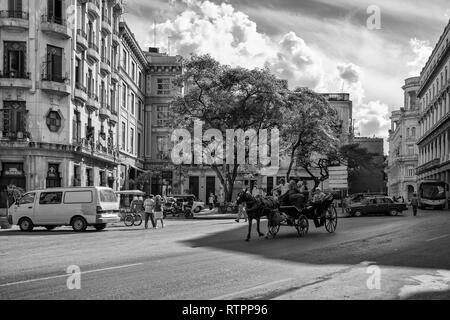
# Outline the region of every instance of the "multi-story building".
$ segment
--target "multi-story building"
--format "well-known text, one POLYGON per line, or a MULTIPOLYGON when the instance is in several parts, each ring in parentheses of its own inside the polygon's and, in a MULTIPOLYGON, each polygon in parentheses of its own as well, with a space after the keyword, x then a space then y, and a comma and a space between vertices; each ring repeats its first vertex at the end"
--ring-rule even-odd
POLYGON ((427 179, 437 179, 450 183, 450 148, 449 143, 450 119, 450 92, 449 88, 450 82, 449 76, 450 62, 450 20, 438 41, 420 75, 420 86, 417 95, 420 101, 419 139, 417 142, 419 149, 419 165, 417 170, 418 182, 427 179))
POLYGON ((386 184, 385 163, 385 159, 383 147, 384 143, 384 138, 354 137, 353 142, 361 148, 363 148, 373 155, 372 163, 367 166, 361 166, 360 169, 349 177, 349 193, 371 193, 386 194, 387 190, 386 184))
POLYGON ((325 93, 321 95, 326 98, 333 109, 336 110, 340 124, 341 130, 340 139, 342 146, 351 142, 353 137, 352 102, 350 99, 350 94, 346 93, 325 93))
POLYGON ((419 102, 417 98, 417 91, 419 88, 419 77, 412 77, 405 80, 405 84, 402 88, 404 91, 404 107, 392 112, 391 117, 391 127, 388 140, 389 144, 389 155, 386 170, 388 182, 388 195, 393 196, 403 196, 404 199, 409 199, 413 193, 417 191, 416 171, 418 160, 418 148, 416 144, 418 136, 418 129, 419 125, 418 121, 420 113, 419 108, 419 102))
POLYGON ((126 187, 135 174, 134 169, 144 169, 143 156, 143 107, 145 84, 146 61, 131 32, 119 19, 124 7, 121 1, 111 1, 90 0, 84 1, 42 0, 30 1, 13 0, 0 2, 0 53, 3 57, 0 63, 0 171, 0 186, 15 185, 27 189, 61 186, 109 185, 115 189, 126 187))

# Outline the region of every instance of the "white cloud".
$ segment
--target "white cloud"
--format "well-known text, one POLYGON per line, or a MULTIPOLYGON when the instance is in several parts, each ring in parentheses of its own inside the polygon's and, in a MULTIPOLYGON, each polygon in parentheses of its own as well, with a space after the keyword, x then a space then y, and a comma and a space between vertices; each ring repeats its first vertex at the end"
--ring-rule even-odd
MULTIPOLYGON (((365 96, 365 91, 363 87, 364 74, 360 66, 354 63, 332 60, 329 53, 323 52, 307 43, 299 35, 291 31, 275 39, 259 31, 255 22, 250 19, 248 15, 235 9, 231 4, 225 3, 217 4, 210 1, 185 0, 186 8, 173 18, 156 25, 160 41, 157 45, 163 48, 167 47, 167 36, 171 36, 171 54, 179 54, 186 57, 192 53, 201 54, 208 53, 222 63, 235 66, 239 65, 249 68, 268 66, 272 71, 280 77, 288 80, 290 87, 307 86, 319 92, 349 92, 353 101, 354 115, 360 130, 361 135, 386 137, 390 126, 388 106, 379 101, 364 102, 365 96)), ((372 40, 363 46, 362 56, 366 56, 368 61, 374 53, 372 40)), ((151 29, 149 34, 154 33, 151 29)))
POLYGON ((425 65, 432 52, 432 47, 430 46, 428 41, 422 41, 416 38, 412 38, 409 42, 411 49, 414 54, 414 59, 407 62, 407 66, 411 68, 410 76, 415 76, 419 75, 422 69, 425 65))
MULTIPOLYGON (((233 6, 226 3, 216 4, 209 1, 188 1, 186 9, 173 19, 156 25, 157 33, 166 36, 161 38, 171 37, 171 53, 187 56, 192 53, 201 54, 208 53, 222 63, 235 66, 240 65, 251 68, 268 66, 273 72, 283 79, 287 79, 292 87, 299 86, 308 86, 314 88, 319 84, 323 75, 323 70, 317 54, 306 44, 304 40, 292 32, 287 33, 277 41, 258 31, 256 23, 250 20, 245 13, 235 10, 233 6)), ((158 45, 165 48, 168 44, 161 40, 158 45)))
POLYGON ((362 136, 370 136, 374 135, 380 137, 387 138, 390 126, 389 111, 389 106, 379 101, 370 101, 370 102, 361 104, 358 109, 355 110, 356 127, 356 131, 362 136))

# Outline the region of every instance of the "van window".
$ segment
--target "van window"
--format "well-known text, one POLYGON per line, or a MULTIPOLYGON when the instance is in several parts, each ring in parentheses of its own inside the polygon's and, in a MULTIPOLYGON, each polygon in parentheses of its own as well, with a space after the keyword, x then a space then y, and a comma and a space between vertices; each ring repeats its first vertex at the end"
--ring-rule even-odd
POLYGON ((100 202, 117 202, 117 198, 115 193, 110 189, 100 189, 99 192, 100 198, 100 202))
POLYGON ((35 195, 35 193, 27 193, 19 200, 19 204, 29 204, 34 203, 35 195))
POLYGON ((40 196, 39 203, 44 205, 47 204, 60 204, 62 199, 62 192, 42 192, 40 196))
POLYGON ((86 190, 84 191, 66 191, 64 197, 64 202, 65 204, 76 203, 92 203, 93 198, 91 190, 86 190))

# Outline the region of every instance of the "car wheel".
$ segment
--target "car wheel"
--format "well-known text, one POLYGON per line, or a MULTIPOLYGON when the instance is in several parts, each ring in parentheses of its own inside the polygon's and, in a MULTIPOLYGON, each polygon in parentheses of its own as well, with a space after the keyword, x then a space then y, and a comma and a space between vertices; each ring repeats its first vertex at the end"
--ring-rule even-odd
POLYGON ((362 215, 362 211, 360 210, 356 210, 353 215, 353 216, 357 217, 361 217, 362 215))
POLYGON ((397 216, 398 214, 398 210, 394 209, 391 209, 389 213, 391 216, 397 216))
POLYGON ((80 217, 76 217, 72 219, 71 225, 74 231, 77 232, 81 232, 86 230, 87 226, 87 224, 84 218, 80 217))
POLYGON ((50 231, 56 228, 56 226, 45 226, 45 228, 49 231, 50 231))
POLYGON ((19 222, 19 227, 21 231, 25 231, 28 232, 33 230, 34 226, 33 222, 28 218, 22 218, 19 222))
POLYGON ((197 207, 195 207, 194 211, 193 209, 194 213, 197 213, 201 211, 201 209, 198 205, 197 207))

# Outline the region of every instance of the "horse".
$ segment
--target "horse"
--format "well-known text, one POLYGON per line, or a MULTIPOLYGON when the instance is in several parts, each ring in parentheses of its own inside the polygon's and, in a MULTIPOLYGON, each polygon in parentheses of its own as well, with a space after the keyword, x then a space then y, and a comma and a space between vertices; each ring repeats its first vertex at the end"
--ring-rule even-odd
POLYGON ((238 194, 236 202, 237 204, 246 203, 247 208, 248 224, 248 232, 247 237, 245 241, 249 241, 251 233, 253 219, 257 220, 257 232, 260 237, 265 235, 260 231, 260 218, 266 216, 268 218, 271 212, 279 207, 279 202, 275 198, 271 197, 264 197, 266 198, 259 197, 255 198, 248 191, 243 191, 238 194))

